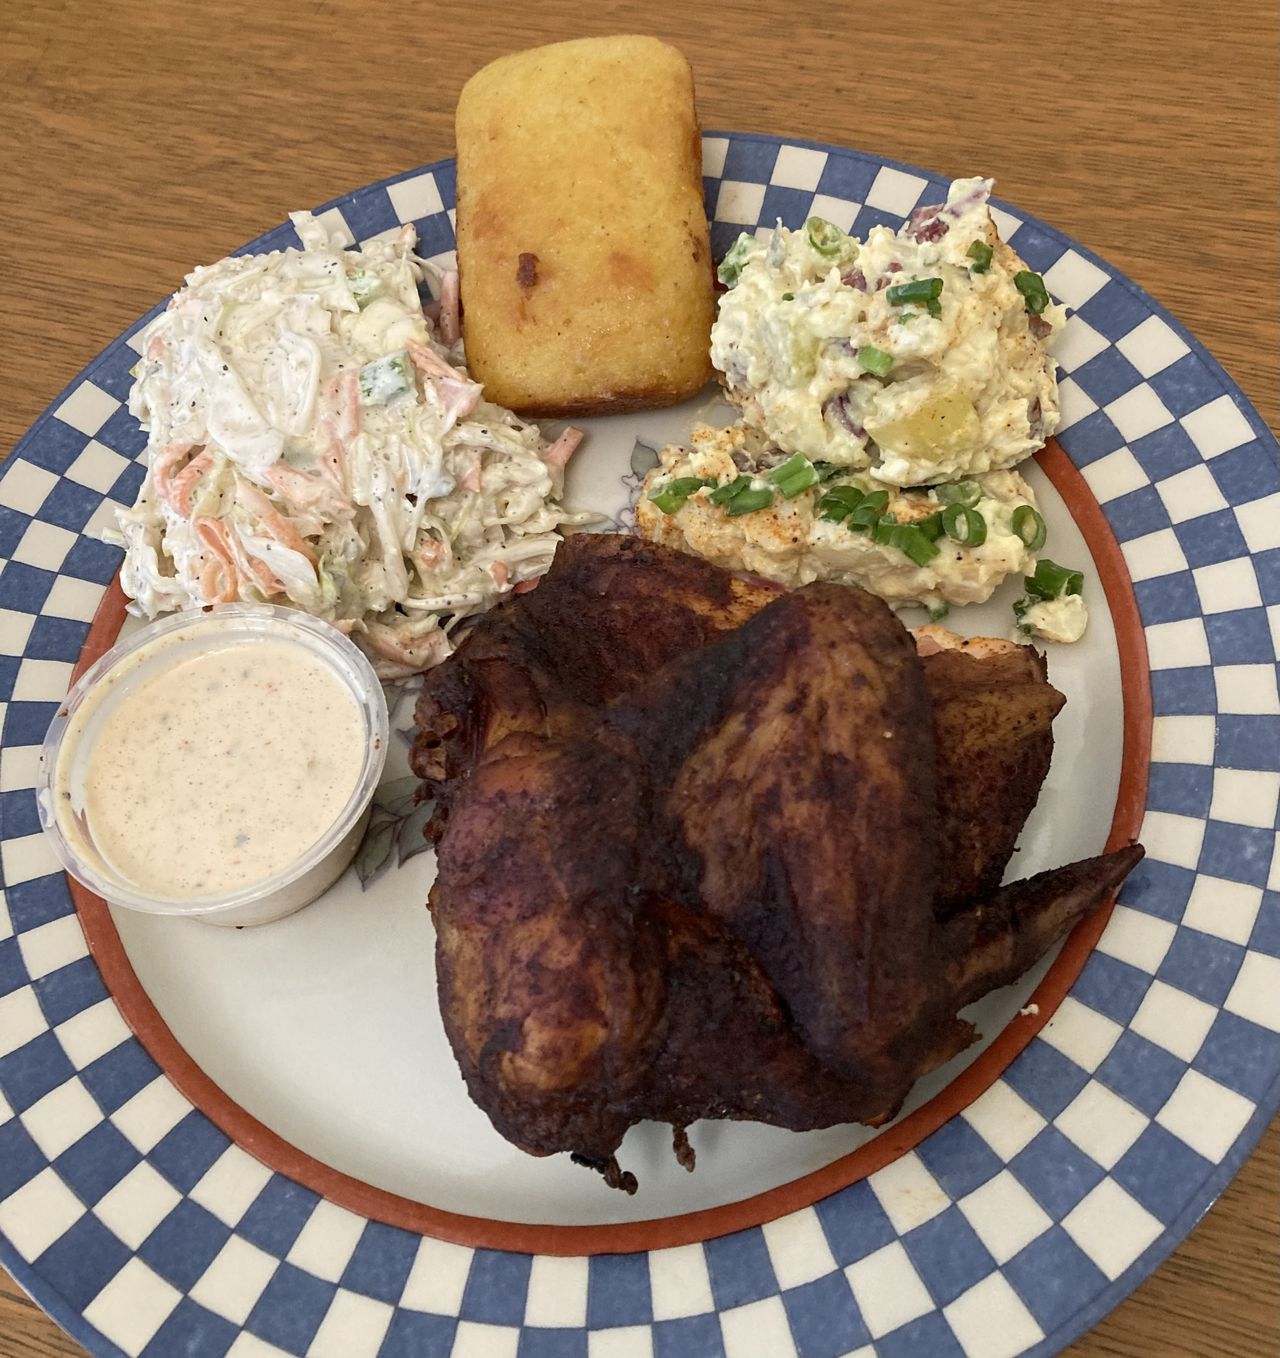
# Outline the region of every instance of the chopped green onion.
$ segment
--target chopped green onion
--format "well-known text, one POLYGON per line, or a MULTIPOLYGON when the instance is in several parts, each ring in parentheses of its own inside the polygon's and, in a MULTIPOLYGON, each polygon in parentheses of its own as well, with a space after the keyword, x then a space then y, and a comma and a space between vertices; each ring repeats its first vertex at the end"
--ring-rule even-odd
POLYGON ((892 354, 873 345, 864 345, 859 348, 857 356, 860 367, 876 376, 883 377, 887 375, 891 368, 894 360, 892 354))
POLYGON ((1030 552, 1037 552, 1044 546, 1047 536, 1047 530, 1042 516, 1032 507, 1024 504, 1014 510, 1011 520, 1012 531, 1030 552))
POLYGON ((782 295, 781 301, 793 301, 795 298, 795 293, 787 292, 782 295))
POLYGON ((974 547, 982 545, 987 538, 987 525, 983 516, 974 508, 957 503, 948 506, 942 513, 942 523, 948 536, 961 546, 974 547))
POLYGON ((723 507, 729 516, 736 516, 767 507, 773 501, 773 490, 765 488, 755 490, 751 488, 753 478, 743 473, 730 482, 718 486, 710 492, 708 498, 711 503, 723 507))
POLYGON ((889 287, 887 291, 887 299, 890 305, 897 305, 916 302, 923 303, 940 298, 943 288, 943 280, 937 277, 914 280, 889 287))
POLYGON ((797 453, 771 472, 768 479, 781 490, 785 498, 791 499, 818 482, 818 474, 811 462, 801 454, 797 453))
POLYGON ((770 471, 768 479, 775 484, 779 484, 803 471, 812 468, 812 464, 801 453, 797 453, 770 471))
POLYGON ((690 496, 707 484, 713 484, 701 478, 695 477, 682 477, 674 479, 663 488, 667 491, 686 498, 690 496))
POLYGON ((749 250, 755 243, 754 237, 744 231, 726 253, 717 270, 717 276, 720 282, 730 288, 737 284, 749 250))
POLYGON ((939 502, 945 505, 957 504, 969 507, 975 507, 983 495, 981 484, 974 480, 963 480, 956 483, 945 483, 933 488, 939 502))
POLYGON ((805 228, 811 247, 818 253, 825 256, 833 256, 840 252, 847 238, 847 234, 830 221, 814 215, 806 221, 805 228))
POLYGON ((1052 600, 1069 595, 1081 594, 1083 584, 1083 573, 1062 567, 1047 559, 1038 562, 1034 576, 1024 578, 1024 584, 1027 594, 1039 599, 1052 600))
POLYGON ((358 306, 362 310, 368 305, 381 290, 381 282, 375 274, 368 270, 361 269, 349 276, 347 280, 350 291, 358 306))
POLYGON ((866 495, 850 514, 847 524, 851 531, 868 531, 874 528, 887 507, 889 497, 887 491, 876 491, 866 495))
POLYGON ((773 492, 769 489, 746 489, 738 493, 726 506, 725 511, 728 516, 738 516, 754 512, 770 506, 773 501, 773 492))
POLYGON ((972 273, 979 274, 985 273, 989 270, 993 255, 993 247, 988 243, 982 240, 974 240, 967 251, 967 257, 975 262, 970 266, 972 273))
POLYGON ((649 498, 664 514, 673 514, 679 511, 690 497, 703 487, 712 483, 702 478, 692 477, 683 477, 674 479, 650 493, 649 498))
POLYGON ((826 482, 832 479, 841 472, 842 468, 834 464, 824 461, 820 461, 813 463, 818 473, 820 482, 826 482))
POLYGON ((1027 636, 1033 635, 1033 627, 1024 621, 1027 611, 1034 605, 1029 597, 1022 597, 1014 602, 1012 606, 1016 621, 1017 629, 1027 636))
POLYGON ((924 604, 931 622, 938 622, 947 617, 950 611, 950 605, 944 601, 929 601, 924 604))
POLYGON ((944 529, 943 515, 938 511, 925 518, 915 521, 920 530, 928 537, 930 541, 935 541, 942 536, 944 529))
POLYGON ((650 493, 649 498, 663 513, 668 515, 676 513, 683 507, 688 498, 704 486, 711 483, 701 478, 693 477, 683 477, 674 479, 650 493))
POLYGON ((816 470, 810 465, 795 476, 777 482, 779 488, 785 499, 791 500, 818 483, 818 476, 816 470))
POLYGON ((363 404, 371 405, 385 404, 394 399, 409 392, 413 386, 412 371, 407 350, 402 350, 371 362, 363 367, 358 374, 358 383, 360 399, 363 404))
POLYGON ((817 507, 821 518, 838 523, 844 520, 865 499, 865 493, 857 487, 850 485, 842 485, 831 488, 819 501, 817 507))
POLYGON ((891 546, 901 551, 919 566, 925 566, 939 554, 939 549, 916 524, 898 524, 882 518, 874 530, 874 540, 877 544, 891 546))
POLYGON ((928 312, 932 318, 940 318, 942 313, 941 301, 935 298, 930 298, 926 303, 928 312))
POLYGON ((709 498, 710 502, 718 506, 724 505, 750 486, 751 478, 745 475, 740 475, 732 481, 718 487, 710 493, 709 498))
POLYGON ((1023 295, 1026 310, 1035 315, 1041 315, 1051 301, 1042 277, 1038 273, 1024 270, 1014 275, 1014 283, 1018 291, 1023 295))

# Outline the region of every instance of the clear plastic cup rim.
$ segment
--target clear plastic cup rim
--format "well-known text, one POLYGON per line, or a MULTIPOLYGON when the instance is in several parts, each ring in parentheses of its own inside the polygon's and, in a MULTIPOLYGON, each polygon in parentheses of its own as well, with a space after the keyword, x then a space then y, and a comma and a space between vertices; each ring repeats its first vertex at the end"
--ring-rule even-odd
POLYGON ((149 914, 173 917, 207 918, 263 905, 320 867, 366 817, 385 764, 389 734, 388 710, 382 687, 368 659, 348 637, 328 623, 300 611, 275 605, 234 603, 183 611, 153 621, 111 648, 81 675, 60 705, 43 741, 36 792, 39 820, 64 868, 86 887, 112 904, 149 914), (277 872, 227 892, 195 897, 164 897, 138 888, 122 877, 105 871, 78 848, 65 832, 55 809, 55 787, 65 739, 76 715, 106 677, 132 661, 143 667, 141 653, 168 640, 177 659, 188 631, 196 644, 213 628, 247 639, 270 639, 299 645, 321 660, 346 687, 357 704, 364 727, 364 754, 359 778, 341 813, 307 851, 277 872))

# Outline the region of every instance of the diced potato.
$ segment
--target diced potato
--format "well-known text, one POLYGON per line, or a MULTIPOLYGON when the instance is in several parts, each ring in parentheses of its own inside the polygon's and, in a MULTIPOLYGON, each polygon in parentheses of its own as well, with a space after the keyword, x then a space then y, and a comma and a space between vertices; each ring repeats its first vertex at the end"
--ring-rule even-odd
POLYGON ((962 448, 973 445, 980 437, 979 417, 973 404, 959 389, 950 386, 910 413, 879 423, 867 422, 867 432, 885 452, 910 460, 939 461, 962 448))

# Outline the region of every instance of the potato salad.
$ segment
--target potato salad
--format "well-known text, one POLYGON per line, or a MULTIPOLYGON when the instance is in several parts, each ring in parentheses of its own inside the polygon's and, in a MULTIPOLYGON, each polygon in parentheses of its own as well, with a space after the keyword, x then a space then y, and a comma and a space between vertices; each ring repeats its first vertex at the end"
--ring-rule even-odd
POLYGON ((151 617, 164 610, 237 600, 290 604, 332 622, 361 643, 386 678, 418 672, 449 655, 454 626, 547 570, 564 525, 585 520, 558 505, 564 466, 580 435, 571 430, 549 444, 537 427, 488 402, 465 370, 458 326, 456 276, 441 279, 442 302, 429 317, 418 292, 428 266, 414 256, 414 229, 349 250, 310 214, 292 215, 302 248, 233 257, 194 271, 163 313, 143 330, 129 407, 148 434, 146 477, 134 507, 118 511, 118 540, 127 550, 120 578, 136 612, 151 617))
POLYGON ((1048 535, 1030 486, 1013 468, 1043 446, 1060 422, 1055 366, 1047 348, 1065 322, 1065 309, 1051 299, 1044 283, 999 236, 988 206, 991 180, 956 180, 943 203, 918 208, 898 232, 876 226, 862 242, 821 218, 810 218, 799 231, 779 226, 765 238, 742 234, 719 266, 725 292, 711 336, 711 357, 742 420, 728 430, 696 429, 689 445, 663 449, 636 514, 642 533, 793 586, 821 578, 854 582, 894 604, 920 604, 937 617, 950 605, 985 601, 1008 575, 1023 574, 1026 592, 1014 610, 1020 636, 1075 641, 1087 618, 1078 575, 1041 556, 1048 535))
POLYGON ((729 395, 780 449, 856 468, 873 470, 880 481, 897 486, 929 484, 1016 465, 1040 447, 1059 424, 1055 368, 1045 346, 1065 321, 1064 308, 1050 301, 1042 283, 999 238, 987 206, 991 180, 971 179, 953 183, 946 204, 918 210, 898 233, 876 226, 863 244, 816 218, 798 232, 778 226, 767 243, 744 234, 721 267, 733 279, 712 331, 712 357, 729 395))
POLYGON ((694 553, 724 567, 749 571, 794 588, 821 579, 858 585, 893 604, 920 604, 940 618, 950 605, 984 602, 1009 574, 1035 570, 1034 544, 1043 527, 1032 489, 1015 470, 992 472, 957 483, 908 490, 889 486, 866 473, 776 454, 760 453, 756 434, 740 423, 725 429, 696 426, 688 446, 663 450, 661 466, 651 474, 650 494, 637 504, 637 527, 653 540, 694 553), (800 492, 786 496, 802 479, 810 483, 800 492))

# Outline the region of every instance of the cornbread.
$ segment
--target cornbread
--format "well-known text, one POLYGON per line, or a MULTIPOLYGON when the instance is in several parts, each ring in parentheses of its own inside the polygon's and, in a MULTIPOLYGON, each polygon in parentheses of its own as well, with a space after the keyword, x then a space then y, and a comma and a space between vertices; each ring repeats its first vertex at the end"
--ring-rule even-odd
POLYGON ((506 56, 486 66, 468 81, 457 104, 457 243, 468 367, 490 400, 531 416, 610 413, 671 404, 693 394, 710 379, 709 336, 715 310, 708 229, 702 201, 700 143, 690 65, 675 48, 647 36, 619 36, 561 42, 506 56))

